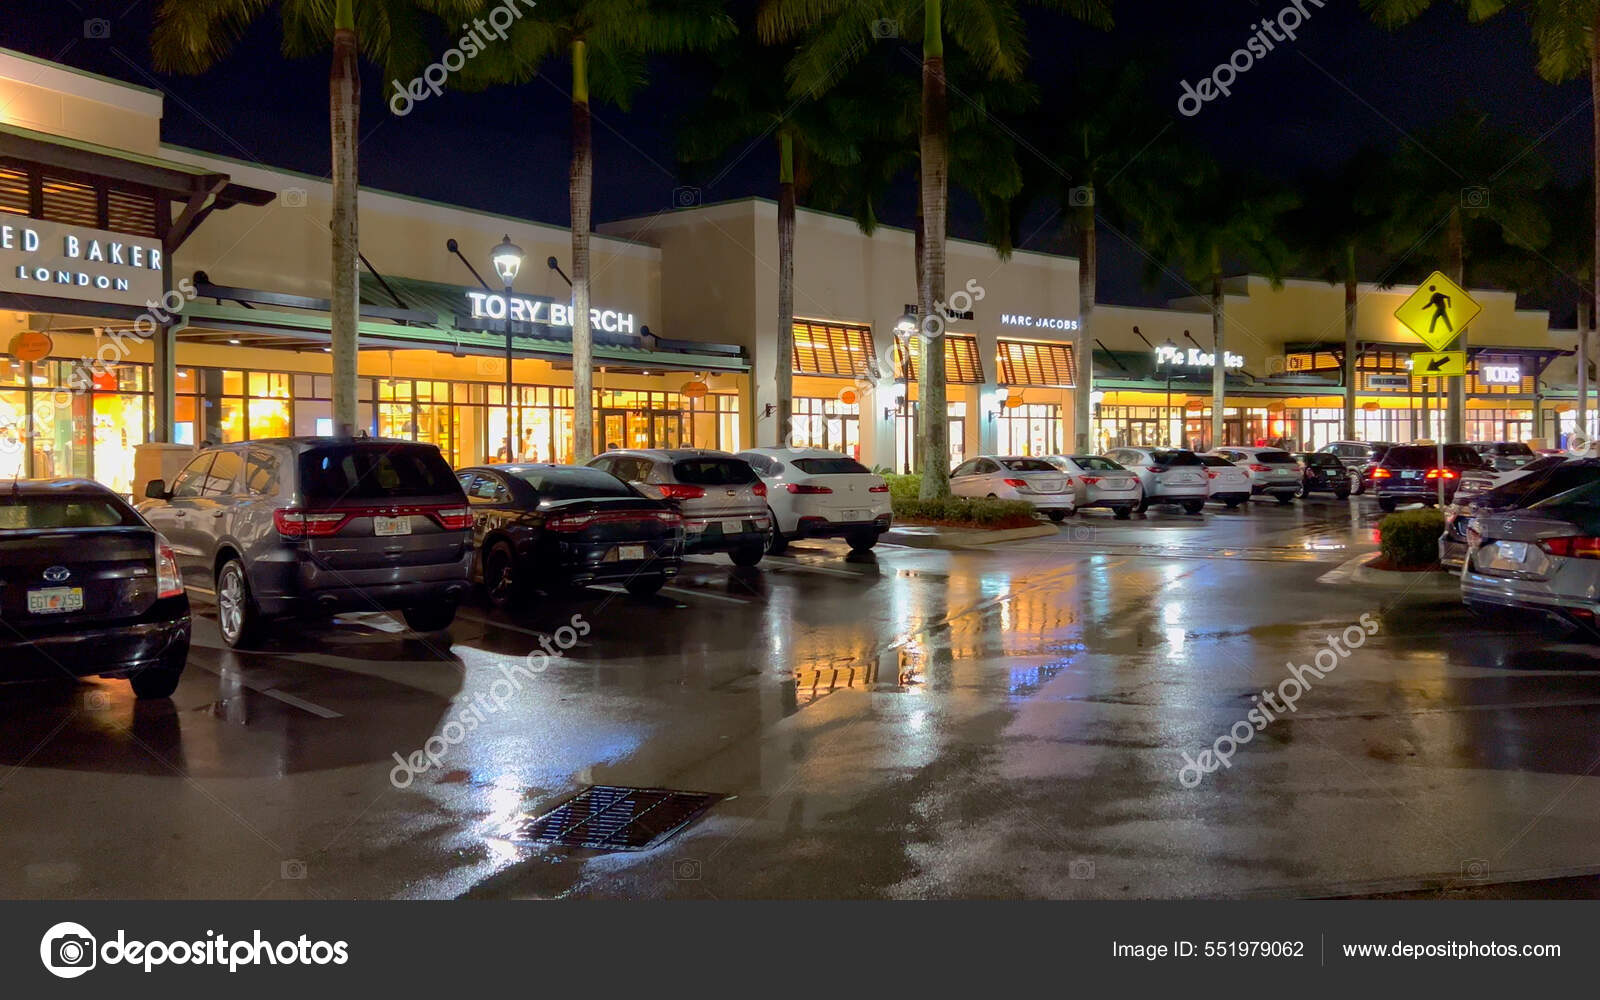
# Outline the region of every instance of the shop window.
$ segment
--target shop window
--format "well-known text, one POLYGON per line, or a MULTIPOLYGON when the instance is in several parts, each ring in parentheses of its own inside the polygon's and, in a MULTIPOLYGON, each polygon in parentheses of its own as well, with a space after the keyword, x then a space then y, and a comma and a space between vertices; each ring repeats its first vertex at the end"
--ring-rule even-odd
POLYGON ((1000 340, 998 347, 999 377, 1001 383, 1009 386, 1074 387, 1077 381, 1072 345, 1057 343, 1040 343, 1000 340))
POLYGON ((870 328, 866 326, 797 320, 794 325, 794 369, 795 374, 849 377, 878 377, 879 373, 870 328))
POLYGON ((860 427, 859 404, 846 404, 835 398, 823 397, 796 397, 793 401, 793 419, 791 439, 795 447, 837 451, 860 459, 860 427))
MULTIPOLYGON (((946 364, 946 384, 978 384, 984 381, 982 365, 975 336, 946 333, 941 339, 944 345, 946 364)), ((918 361, 920 357, 922 337, 914 335, 896 341, 896 358, 900 368, 899 377, 915 382, 918 378, 918 361), (902 353, 908 349, 910 357, 908 365, 902 353)))
POLYGON ((1062 422, 1061 406, 1052 404, 1025 404, 1019 407, 1005 409, 997 419, 997 446, 1000 453, 1008 455, 1037 456, 1060 454, 1062 450, 1062 422))

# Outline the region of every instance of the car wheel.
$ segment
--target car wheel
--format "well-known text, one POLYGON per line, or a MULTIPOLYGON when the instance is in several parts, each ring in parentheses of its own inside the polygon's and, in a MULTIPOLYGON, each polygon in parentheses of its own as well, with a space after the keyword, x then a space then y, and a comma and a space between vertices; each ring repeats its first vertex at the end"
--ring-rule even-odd
POLYGON ((1224 501, 1226 508, 1230 510, 1237 510, 1244 501, 1240 499, 1233 499, 1224 501))
POLYGON ((752 567, 758 564, 765 553, 765 543, 747 545, 729 552, 731 560, 736 566, 745 567, 752 567))
POLYGON ((1149 505, 1149 501, 1147 497, 1143 492, 1141 488, 1138 500, 1134 508, 1139 514, 1144 514, 1148 511, 1149 505))
POLYGON ((129 679, 133 692, 138 699, 161 699, 170 697, 176 689, 181 678, 182 666, 175 669, 166 667, 153 667, 142 670, 132 675, 129 679))
POLYGON ((1296 489, 1294 496, 1301 499, 1308 498, 1310 491, 1303 485, 1296 489))
POLYGON ((766 543, 766 553, 773 555, 780 555, 787 549, 789 541, 778 527, 778 520, 769 507, 769 517, 772 528, 768 535, 766 543))
POLYGON ((258 630, 260 615, 255 607, 244 568, 236 558, 225 563, 216 578, 216 589, 219 629, 225 642, 232 648, 240 648, 252 642, 258 630))
POLYGON ((636 576, 626 581, 624 585, 629 593, 637 597, 647 597, 656 594, 666 583, 665 577, 659 574, 644 576, 636 576))
POLYGON ((1122 505, 1113 509, 1113 515, 1116 520, 1129 520, 1133 511, 1132 507, 1126 505, 1122 505))
POLYGON ((1378 498, 1378 504, 1381 510, 1387 513, 1393 512, 1396 508, 1396 501, 1391 498, 1378 498))
POLYGON ((517 573, 516 560, 511 545, 504 543, 498 543, 491 547, 486 556, 483 574, 484 584, 489 599, 494 606, 504 610, 525 603, 529 591, 517 573))
POLYGON ((449 628, 455 618, 457 610, 456 605, 447 603, 442 605, 408 608, 401 612, 406 623, 414 632, 421 633, 441 632, 449 628))
POLYGON ((1053 522, 1059 523, 1065 520, 1068 512, 1060 510, 1050 510, 1046 512, 1049 519, 1053 522))
POLYGON ((1201 514, 1204 505, 1204 501, 1185 501, 1182 506, 1184 511, 1188 514, 1193 515, 1201 514))
POLYGON ((869 551, 875 547, 879 538, 879 533, 873 530, 853 532, 846 536, 846 540, 853 551, 860 552, 869 551))
POLYGON ((1350 492, 1356 495, 1362 495, 1365 491, 1365 484, 1364 477, 1358 471, 1353 471, 1349 473, 1350 492))
POLYGON ((1280 505, 1288 505, 1292 504, 1294 500, 1294 496, 1286 493, 1275 494, 1275 498, 1280 505))

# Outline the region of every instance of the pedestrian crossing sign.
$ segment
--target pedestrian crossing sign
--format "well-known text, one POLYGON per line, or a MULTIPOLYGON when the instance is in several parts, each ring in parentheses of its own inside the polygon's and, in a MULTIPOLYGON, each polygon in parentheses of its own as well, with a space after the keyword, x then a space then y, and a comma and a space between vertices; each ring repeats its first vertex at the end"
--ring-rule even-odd
POLYGON ((1434 352, 1439 352, 1448 347, 1481 311, 1481 306, 1456 283, 1439 271, 1435 271, 1395 312, 1396 318, 1434 352))

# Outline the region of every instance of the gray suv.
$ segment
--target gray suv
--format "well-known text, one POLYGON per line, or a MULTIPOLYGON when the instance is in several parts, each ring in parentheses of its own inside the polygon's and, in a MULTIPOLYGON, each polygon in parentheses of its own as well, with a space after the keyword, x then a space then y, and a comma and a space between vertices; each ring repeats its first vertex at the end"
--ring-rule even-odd
POLYGON ((761 560, 773 529, 766 500, 767 489, 748 462, 725 452, 700 449, 644 449, 606 452, 587 463, 628 483, 649 497, 674 501, 682 514, 686 552, 727 552, 737 566, 754 566, 761 560))
POLYGON ((435 446, 407 441, 308 437, 251 441, 202 450, 178 475, 169 489, 161 479, 149 482, 140 513, 171 542, 186 586, 216 594, 220 632, 230 647, 251 642, 267 618, 344 611, 400 611, 413 631, 432 632, 447 629, 469 587, 472 517, 459 482, 435 446))

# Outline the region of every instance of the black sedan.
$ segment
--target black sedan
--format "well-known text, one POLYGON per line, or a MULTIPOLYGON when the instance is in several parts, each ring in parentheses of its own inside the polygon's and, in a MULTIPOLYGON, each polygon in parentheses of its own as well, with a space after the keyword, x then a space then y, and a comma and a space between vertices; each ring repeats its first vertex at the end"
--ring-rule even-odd
POLYGON ((1296 453, 1295 457, 1302 467, 1302 484, 1296 495, 1304 499, 1316 491, 1330 493, 1340 500, 1348 499, 1351 491, 1351 478, 1345 464, 1335 455, 1324 452, 1296 453))
POLYGON ((132 507, 99 483, 79 479, 17 481, 0 484, 0 680, 40 680, 64 677, 126 677, 139 698, 165 698, 175 690, 186 662, 191 639, 191 611, 171 546, 132 507))
POLYGON ((587 467, 540 464, 479 466, 457 472, 472 509, 475 573, 496 605, 506 607, 526 602, 536 589, 550 590, 614 582, 623 584, 629 592, 640 596, 656 593, 681 567, 684 537, 681 516, 672 502, 650 498, 606 472, 587 467))

